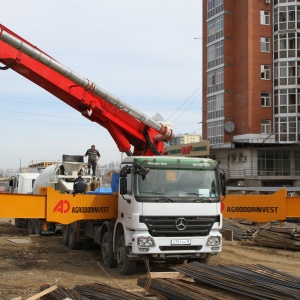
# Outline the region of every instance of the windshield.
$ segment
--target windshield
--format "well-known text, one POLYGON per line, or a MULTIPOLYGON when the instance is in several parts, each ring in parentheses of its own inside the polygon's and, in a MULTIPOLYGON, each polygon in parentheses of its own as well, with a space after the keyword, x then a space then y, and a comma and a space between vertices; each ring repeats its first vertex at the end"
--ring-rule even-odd
POLYGON ((189 197, 193 196, 204 197, 219 197, 219 191, 216 176, 217 172, 214 170, 169 170, 158 169, 154 170, 150 170, 148 174, 143 178, 139 175, 137 175, 137 185, 136 196, 157 196, 158 194, 171 197, 189 197))

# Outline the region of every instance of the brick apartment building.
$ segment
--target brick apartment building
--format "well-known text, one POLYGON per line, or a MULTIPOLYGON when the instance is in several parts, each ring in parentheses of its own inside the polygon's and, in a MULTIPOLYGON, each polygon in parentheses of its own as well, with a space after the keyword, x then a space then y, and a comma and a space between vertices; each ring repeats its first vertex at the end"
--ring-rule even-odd
POLYGON ((300 186, 300 24, 300 1, 282 0, 203 0, 203 125, 202 138, 210 142, 210 155, 220 161, 222 168, 225 169, 231 186, 265 187, 278 187, 283 186, 296 188, 300 186))

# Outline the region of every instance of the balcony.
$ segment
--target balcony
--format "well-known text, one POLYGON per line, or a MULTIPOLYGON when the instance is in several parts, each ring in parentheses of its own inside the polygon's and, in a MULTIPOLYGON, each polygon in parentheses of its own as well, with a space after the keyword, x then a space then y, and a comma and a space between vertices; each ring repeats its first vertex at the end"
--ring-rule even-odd
POLYGON ((251 169, 235 170, 225 169, 227 179, 258 179, 262 180, 271 179, 288 179, 293 180, 300 179, 300 170, 292 169, 285 169, 279 168, 281 169, 264 169, 266 170, 251 169))

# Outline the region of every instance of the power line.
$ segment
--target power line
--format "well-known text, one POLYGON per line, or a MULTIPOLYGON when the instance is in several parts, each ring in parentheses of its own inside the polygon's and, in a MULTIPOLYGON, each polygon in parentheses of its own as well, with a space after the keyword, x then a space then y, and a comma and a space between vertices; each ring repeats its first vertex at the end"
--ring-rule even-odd
POLYGON ((172 115, 168 117, 166 121, 167 121, 178 112, 178 110, 182 108, 194 95, 196 92, 197 94, 197 91, 201 89, 202 85, 200 85, 185 101, 175 110, 173 114, 170 114, 172 115))

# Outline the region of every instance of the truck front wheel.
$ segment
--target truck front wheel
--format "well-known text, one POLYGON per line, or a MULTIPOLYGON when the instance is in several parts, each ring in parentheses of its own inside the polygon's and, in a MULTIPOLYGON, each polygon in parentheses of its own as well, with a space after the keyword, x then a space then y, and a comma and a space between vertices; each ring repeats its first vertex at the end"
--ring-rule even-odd
POLYGON ((187 260, 188 263, 195 261, 196 261, 203 264, 208 264, 209 260, 209 258, 206 254, 206 256, 200 258, 190 259, 187 260))
POLYGON ((107 232, 105 232, 101 243, 101 252, 104 265, 109 268, 113 268, 116 267, 116 261, 114 258, 113 249, 113 245, 109 238, 109 233, 107 232))
POLYGON ((124 236, 120 236, 118 241, 117 244, 117 264, 119 272, 123 275, 130 275, 135 273, 136 267, 136 263, 138 263, 134 260, 129 260, 128 256, 127 255, 129 251, 128 252, 128 247, 125 246, 125 240, 124 236))

